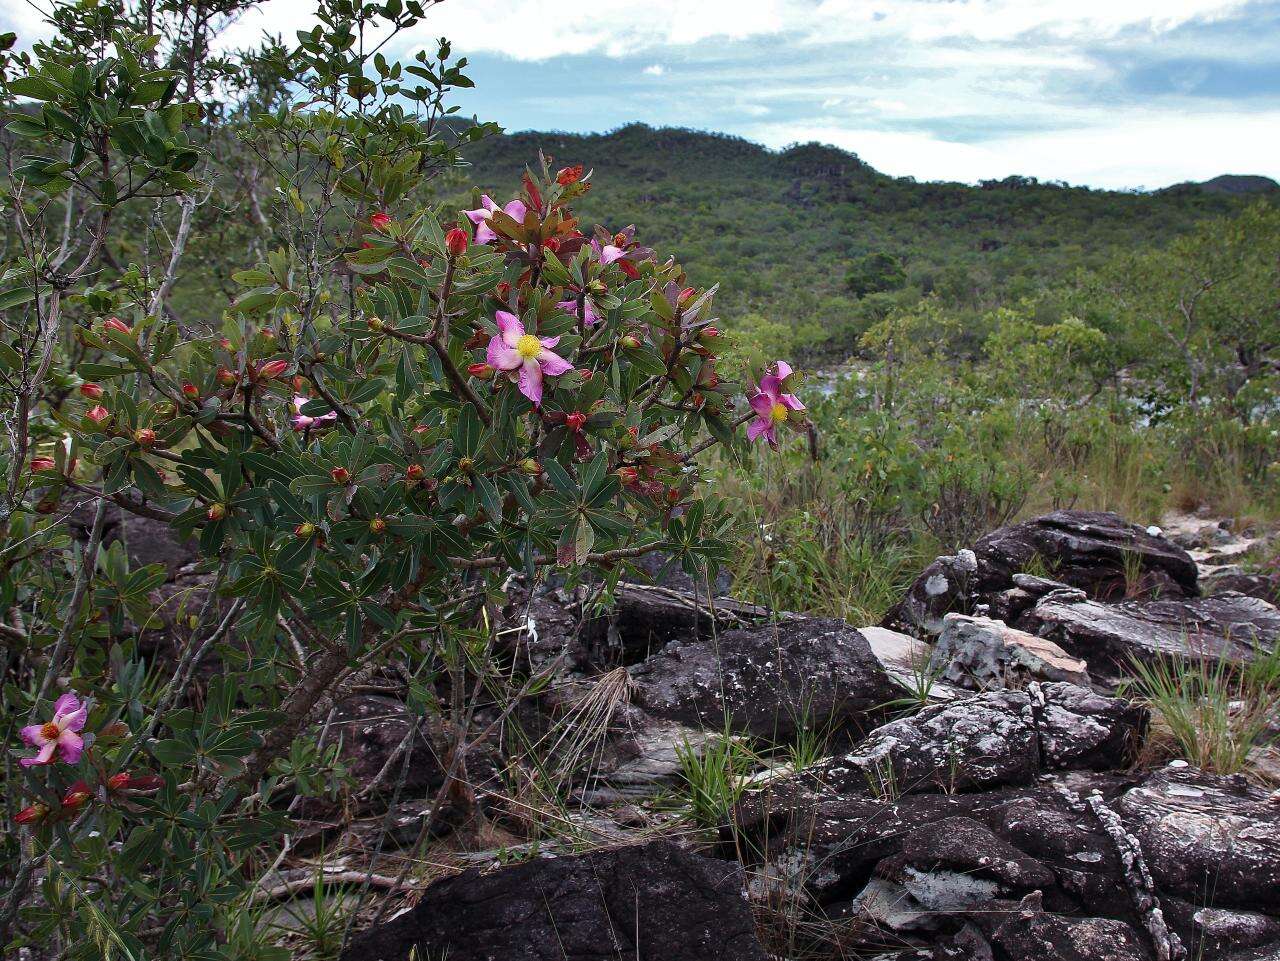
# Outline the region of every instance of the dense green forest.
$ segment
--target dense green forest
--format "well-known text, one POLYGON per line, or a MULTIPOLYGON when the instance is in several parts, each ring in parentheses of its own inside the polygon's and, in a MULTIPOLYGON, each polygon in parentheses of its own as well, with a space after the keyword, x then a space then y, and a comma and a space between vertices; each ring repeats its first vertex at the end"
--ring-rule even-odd
POLYGON ((777 153, 732 136, 633 124, 605 134, 520 133, 488 138, 466 152, 473 167, 458 176, 490 190, 501 201, 540 149, 560 163, 582 163, 594 170, 594 189, 578 205, 582 220, 616 229, 634 222, 642 239, 671 250, 699 284, 721 283, 718 307, 736 326, 768 331, 771 324, 790 328, 803 355, 833 359, 848 354, 861 334, 892 308, 934 294, 949 307, 975 313, 1033 295, 1081 270, 1102 268, 1120 254, 1164 245, 1205 218, 1226 215, 1278 189, 1267 177, 1224 177, 1204 185, 1188 184, 1153 193, 1101 191, 1015 177, 974 186, 884 176, 845 150, 817 144, 799 145, 777 153))

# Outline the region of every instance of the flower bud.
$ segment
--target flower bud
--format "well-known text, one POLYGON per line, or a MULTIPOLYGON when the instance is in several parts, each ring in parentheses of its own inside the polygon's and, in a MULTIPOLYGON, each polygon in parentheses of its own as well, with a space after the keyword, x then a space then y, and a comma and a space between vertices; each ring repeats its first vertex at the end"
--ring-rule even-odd
POLYGON ((183 382, 181 389, 181 393, 186 397, 190 399, 199 399, 200 395, 199 389, 193 384, 189 382, 183 382))
POLYGON ((331 477, 335 483, 342 484, 346 484, 350 479, 350 474, 347 468, 339 466, 334 468, 330 471, 331 477))
POLYGON ((564 167, 557 171, 556 179, 558 184, 562 186, 568 186, 578 181, 581 177, 583 173, 583 165, 579 164, 564 167))
POLYGON ((615 472, 624 486, 633 486, 638 480, 639 473, 637 468, 632 466, 624 466, 619 468, 615 472))
POLYGON ((681 493, 679 489, 673 486, 666 489, 666 499, 668 503, 673 505, 679 502, 681 498, 681 493))
POLYGON ((460 228, 456 227, 449 230, 445 237, 445 245, 450 257, 456 258, 465 253, 469 245, 469 239, 466 231, 460 228))
POLYGON ((414 481, 421 480, 425 472, 423 466, 415 463, 408 465, 405 471, 405 476, 407 480, 414 481))
POLYGON ((294 535, 300 539, 309 539, 315 536, 318 528, 313 522, 304 522, 297 525, 294 530, 294 535))
POLYGON ((390 215, 382 211, 378 211, 371 215, 369 219, 370 224, 375 230, 384 231, 392 222, 390 215))
POLYGON ((108 409, 101 405, 97 405, 86 412, 85 416, 95 423, 101 423, 110 418, 111 413, 108 409))
POLYGON ((275 360, 259 365, 256 372, 256 380, 265 381, 273 379, 281 374, 288 368, 289 364, 288 360, 275 360))
POLYGON ((474 462, 472 458, 465 456, 459 459, 458 466, 459 470, 465 473, 471 471, 474 467, 474 462))
POLYGON ((154 446, 156 439, 155 431, 149 428, 141 428, 134 431, 133 438, 138 445, 144 448, 154 446))
POLYGON ((635 349, 641 346, 640 340, 634 334, 625 334, 620 339, 620 345, 625 348, 630 349, 635 349))
POLYGON ((518 462, 517 466, 520 471, 525 474, 532 477, 541 475, 543 471, 542 465, 535 458, 525 458, 518 462))
POLYGON ((206 513, 206 518, 211 522, 217 522, 222 520, 226 517, 228 512, 226 505, 219 503, 214 503, 207 508, 206 513))
POLYGON ((386 521, 380 517, 374 517, 369 523, 369 528, 370 532, 376 535, 380 535, 386 531, 387 527, 386 521))
POLYGON ((382 331, 384 327, 384 323, 380 317, 374 316, 369 316, 366 320, 366 324, 369 330, 376 332, 382 331))
POLYGON ((626 235, 623 233, 619 232, 612 238, 614 246, 621 248, 627 246, 628 241, 626 235))
POLYGON ((231 341, 228 337, 223 336, 219 342, 219 346, 223 349, 229 351, 233 351, 233 345, 231 341))
POLYGON ((716 327, 710 325, 701 329, 698 335, 702 341, 717 339, 720 335, 720 333, 716 327))
POLYGON ((696 289, 692 287, 687 287, 682 290, 678 296, 678 302, 682 305, 686 303, 692 299, 696 293, 696 289))
POLYGON ((558 253, 561 243, 559 239, 554 237, 544 239, 542 246, 553 254, 558 253))
POLYGON ((506 281, 502 281, 497 286, 495 292, 495 296, 501 301, 505 303, 509 299, 511 291, 511 287, 510 283, 506 281))
POLYGON ((104 321, 104 329, 110 330, 124 334, 131 334, 132 330, 130 326, 126 324, 118 318, 113 316, 104 321))
POLYGON ((94 400, 100 399, 104 393, 103 388, 99 385, 95 383, 85 383, 79 386, 79 392, 86 398, 94 400))
POLYGON ((575 411, 566 415, 565 422, 571 431, 576 433, 582 431, 587 421, 587 415, 579 411, 575 411))
POLYGON ((61 804, 64 809, 74 810, 82 806, 93 797, 86 782, 80 780, 70 785, 62 799, 61 804))
POLYGON ((43 819, 49 812, 49 808, 44 803, 37 803, 23 809, 14 815, 14 822, 18 824, 26 824, 35 823, 43 819))
POLYGON ((488 381, 494 376, 495 370, 489 363, 473 363, 468 366, 467 371, 471 377, 484 381, 488 381))
POLYGON ((33 457, 30 463, 31 470, 34 472, 45 472, 54 470, 57 467, 53 458, 42 456, 38 457, 33 457))
POLYGON ((216 374, 216 379, 218 383, 224 386, 234 386, 237 382, 237 376, 231 371, 224 367, 219 367, 216 374))
POLYGON ((591 369, 585 368, 578 368, 577 372, 579 376, 584 382, 588 382, 592 380, 594 373, 591 369))

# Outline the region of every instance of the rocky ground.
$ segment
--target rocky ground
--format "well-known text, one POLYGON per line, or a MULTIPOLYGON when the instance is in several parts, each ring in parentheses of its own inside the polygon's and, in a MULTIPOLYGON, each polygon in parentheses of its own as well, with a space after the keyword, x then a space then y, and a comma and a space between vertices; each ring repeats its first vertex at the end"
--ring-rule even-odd
MULTIPOLYGON (((1062 511, 998 530, 928 566, 879 626, 773 613, 723 598, 710 607, 681 589, 624 585, 610 613, 584 615, 580 597, 552 589, 513 591, 499 638, 512 671, 551 671, 555 680, 506 719, 532 738, 544 763, 537 769, 491 740, 466 760, 479 808, 429 817, 433 804, 446 805, 441 726, 411 712, 396 678, 374 678, 337 705, 325 728, 362 786, 341 808, 305 805, 271 894, 281 919, 306 903, 318 863, 332 880, 364 891, 343 956, 346 961, 597 961, 753 961, 759 959, 929 958, 986 961, 1280 961, 1280 794, 1260 771, 1218 776, 1147 750, 1150 712, 1122 692, 1133 662, 1243 665, 1280 644, 1280 579, 1233 566, 1256 539, 1197 518, 1172 518, 1164 529, 1133 526, 1113 514, 1062 511), (718 822, 697 819, 687 806, 689 758, 723 749, 724 739, 751 746, 750 763, 718 822)), ((167 558, 179 583, 182 558, 167 558)))

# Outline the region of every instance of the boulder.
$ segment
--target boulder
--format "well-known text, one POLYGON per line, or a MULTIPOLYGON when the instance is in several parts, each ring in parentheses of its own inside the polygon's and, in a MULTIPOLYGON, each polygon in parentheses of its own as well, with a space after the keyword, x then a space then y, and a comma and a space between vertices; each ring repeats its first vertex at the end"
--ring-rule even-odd
POLYGON ((843 622, 825 619, 799 618, 759 627, 725 631, 710 639, 673 643, 632 669, 631 703, 656 718, 696 728, 724 729, 776 742, 790 741, 802 728, 867 728, 883 706, 905 693, 889 677, 861 634, 843 622))
POLYGON ((1270 650, 1280 639, 1280 610, 1265 601, 1230 592, 1202 598, 1158 600, 1132 600, 1110 605, 1064 592, 1053 592, 1043 598, 1019 619, 1017 626, 1053 641, 1070 654, 1087 660, 1092 667, 1122 674, 1131 673, 1132 659, 1149 660, 1164 656, 1201 660, 1225 660, 1238 663, 1253 659, 1257 649, 1270 650))
POLYGON ((1140 845, 1158 890, 1207 907, 1255 910, 1274 915, 1280 913, 1280 798, 1251 785, 1240 777, 1214 777, 1177 762, 1158 771, 1123 795, 1114 809, 1140 845))
POLYGON ((1206 578, 1205 588, 1207 593, 1213 594, 1233 592, 1261 599, 1275 605, 1280 605, 1280 572, 1272 573, 1245 573, 1235 568, 1206 578))
POLYGON ((475 869, 431 885, 413 909, 355 937, 341 956, 342 961, 405 961, 416 948, 418 958, 446 958, 457 961, 766 961, 743 890, 744 878, 740 864, 694 856, 666 841, 581 855, 539 859, 484 874, 475 869))
POLYGON ((992 687, 1022 687, 1032 680, 1067 681, 1078 684, 1089 684, 1086 662, 1072 657, 1051 641, 1013 628, 998 620, 958 614, 947 614, 930 662, 930 671, 949 683, 980 690, 992 687))
POLYGON ((1046 571, 1053 580, 1082 590, 1094 599, 1113 600, 1132 595, 1193 598, 1198 593, 1196 564, 1185 550, 1155 532, 1126 522, 1116 514, 1063 510, 994 531, 977 540, 972 549, 936 559, 917 579, 900 602, 885 616, 883 626, 916 634, 939 634, 946 612, 976 613, 1010 599, 1001 595, 1018 588, 1014 575, 1046 571))
MULTIPOLYGON (((125 545, 131 568, 136 568, 152 564, 161 564, 170 578, 200 559, 199 547, 195 538, 180 540, 172 527, 166 522, 131 514, 114 505, 108 505, 104 519, 102 543, 105 548, 120 541, 125 545)), ((79 506, 68 516, 67 523, 72 536, 83 543, 88 541, 97 507, 91 503, 79 506)))
POLYGON ((444 750, 443 738, 426 736, 433 731, 426 718, 413 715, 404 703, 391 697, 373 694, 359 694, 347 697, 336 705, 324 734, 323 745, 340 744, 339 757, 349 768, 358 789, 368 788, 385 769, 382 782, 375 792, 390 796, 401 776, 403 766, 407 763, 401 797, 415 797, 437 789, 443 782, 445 771, 440 759, 444 750))
POLYGON ((855 795, 892 798, 902 794, 935 791, 952 793, 1031 783, 1043 771, 1075 769, 1106 770, 1124 765, 1133 754, 1146 723, 1146 710, 1123 699, 1101 696, 1074 684, 1034 684, 1025 691, 996 690, 926 708, 912 716, 882 725, 847 752, 770 784, 767 790, 785 798, 825 798, 855 795))

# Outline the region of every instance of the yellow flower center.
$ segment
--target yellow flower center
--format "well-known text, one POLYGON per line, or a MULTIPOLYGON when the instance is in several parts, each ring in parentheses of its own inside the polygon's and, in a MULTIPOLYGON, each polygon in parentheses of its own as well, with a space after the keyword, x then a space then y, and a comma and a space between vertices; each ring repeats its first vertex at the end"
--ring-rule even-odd
POLYGON ((59 725, 53 722, 48 722, 42 726, 40 734, 47 740, 55 740, 60 736, 61 732, 59 725))
POLYGON ((775 423, 780 423, 786 421, 788 417, 788 409, 783 403, 775 403, 772 407, 770 414, 771 420, 775 423))
POLYGON ((543 348, 539 338, 530 334, 524 334, 518 340, 515 349, 522 358, 526 360, 533 360, 538 358, 543 348))

